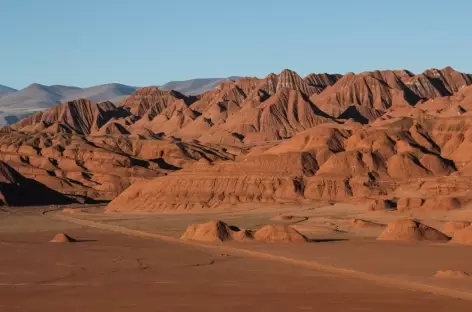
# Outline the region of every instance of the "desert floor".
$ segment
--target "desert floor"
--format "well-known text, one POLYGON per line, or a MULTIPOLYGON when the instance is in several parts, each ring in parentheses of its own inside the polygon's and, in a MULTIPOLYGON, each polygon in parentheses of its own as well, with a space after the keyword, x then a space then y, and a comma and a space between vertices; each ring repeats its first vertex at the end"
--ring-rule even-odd
MULTIPOLYGON (((454 270, 472 272, 472 247, 446 243, 405 243, 376 241, 381 228, 353 228, 351 222, 355 217, 384 224, 406 215, 393 212, 368 212, 361 207, 342 204, 311 207, 272 207, 268 208, 240 207, 240 209, 197 212, 150 214, 126 214, 104 213, 102 207, 83 208, 75 214, 58 211, 45 212, 47 208, 16 208, 0 210, 0 311, 271 311, 472 311, 472 278, 438 278, 433 276, 437 270, 454 270), (209 244, 181 242, 178 238, 189 224, 205 222, 216 219, 248 229, 271 223, 289 223, 311 239, 311 244, 232 243, 209 244), (58 232, 66 232, 80 242, 67 244, 55 244, 47 242, 58 232), (291 220, 275 221, 270 219, 279 214, 295 216, 291 220)), ((454 212, 413 215, 427 224, 440 228, 444 220, 468 220, 472 215, 469 209, 454 212)))

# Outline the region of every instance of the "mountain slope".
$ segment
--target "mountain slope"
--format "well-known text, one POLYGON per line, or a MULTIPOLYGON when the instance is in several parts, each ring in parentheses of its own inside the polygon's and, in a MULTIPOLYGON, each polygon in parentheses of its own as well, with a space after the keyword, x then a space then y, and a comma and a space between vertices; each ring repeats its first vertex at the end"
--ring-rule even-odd
POLYGON ((18 90, 2 85, 0 85, 0 97, 1 97, 7 94, 12 93, 17 91, 18 90))
POLYGON ((32 84, 26 88, 16 92, 6 95, 0 99, 0 109, 33 110, 48 108, 66 101, 81 99, 87 99, 96 102, 116 100, 124 96, 131 95, 137 88, 120 84, 108 84, 90 87, 91 88, 82 88, 59 85, 46 86, 39 84, 32 84))
MULTIPOLYGON (((134 182, 140 180, 116 199, 108 208, 113 211, 211 208, 221 205, 290 203, 295 204, 323 200, 347 201, 353 199, 378 203, 371 209, 383 209, 394 202, 398 210, 417 209, 455 209, 472 201, 472 156, 472 76, 446 68, 439 70, 429 70, 417 75, 405 70, 386 70, 344 75, 312 74, 304 78, 289 69, 263 78, 244 77, 236 81, 226 80, 213 89, 197 96, 188 96, 176 91, 163 91, 155 87, 139 89, 116 106, 109 102, 97 104, 84 100, 68 102, 32 116, 8 127, 0 128, 0 158, 26 177, 34 179, 64 194, 74 194, 95 199, 112 199, 134 182)), ((58 89, 50 96, 60 96, 58 89)))
MULTIPOLYGON (((139 88, 131 86, 115 83, 110 83, 86 88, 82 88, 59 85, 48 86, 39 84, 33 84, 21 90, 17 90, 4 86, 0 85, 0 125, 11 124, 38 111, 44 110, 65 102, 81 99, 85 99, 95 102, 109 101, 116 105, 134 92, 139 88)), ((225 80, 238 80, 240 77, 235 76, 226 78, 200 78, 182 81, 171 81, 159 87, 160 90, 174 90, 187 95, 193 95, 200 94, 213 89, 225 80)))
POLYGON ((66 204, 75 202, 75 200, 49 188, 42 184, 32 179, 25 178, 25 177, 3 161, 0 161, 0 206, 6 205, 15 206, 33 205, 66 204))
POLYGON ((47 109, 64 102, 81 99, 87 99, 96 102, 100 102, 109 101, 117 104, 125 97, 134 92, 138 88, 114 83, 84 88, 57 85, 47 86, 39 84, 33 84, 24 89, 0 97, 0 125, 9 124, 16 122, 20 119, 39 111, 47 109))
POLYGON ((195 95, 200 94, 213 89, 223 82, 225 80, 238 80, 241 78, 236 76, 225 78, 200 78, 188 80, 180 81, 172 81, 165 84, 158 88, 165 91, 170 90, 174 90, 187 95, 195 95))
MULTIPOLYGON (((119 103, 134 92, 139 88, 131 86, 115 83, 106 84, 83 88, 60 85, 56 85, 48 86, 35 83, 21 90, 17 90, 1 85, 0 86, 0 126, 14 123, 36 112, 47 109, 64 102, 82 99, 86 99, 96 103, 105 101, 109 101, 116 105, 121 104, 119 103)), ((182 81, 171 81, 159 87, 160 90, 167 91, 174 90, 187 95, 193 95, 200 94, 213 89, 225 80, 238 80, 240 77, 235 76, 226 78, 200 78, 182 81)))
POLYGON ((19 91, 7 95, 0 99, 0 109, 5 111, 8 110, 12 110, 19 111, 44 109, 60 103, 65 98, 80 90, 80 88, 61 86, 58 85, 54 86, 47 86, 39 84, 31 84, 31 85, 19 91))
POLYGON ((137 89, 136 87, 115 83, 111 83, 109 84, 100 85, 81 89, 80 91, 69 96, 64 100, 69 101, 83 99, 87 99, 93 102, 98 102, 109 101, 117 105, 121 102, 122 99, 136 91, 137 89))

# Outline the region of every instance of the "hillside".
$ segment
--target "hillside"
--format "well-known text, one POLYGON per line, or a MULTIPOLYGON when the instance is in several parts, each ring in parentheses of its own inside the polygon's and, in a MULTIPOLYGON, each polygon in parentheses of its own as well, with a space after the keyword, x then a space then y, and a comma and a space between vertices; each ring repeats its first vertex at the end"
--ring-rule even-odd
POLYGON ((14 92, 18 91, 17 90, 3 85, 0 85, 0 97, 5 96, 7 94, 14 92))
POLYGON ((32 84, 26 88, 15 92, 12 92, 0 98, 0 125, 5 124, 10 124, 18 120, 35 112, 44 110, 66 101, 78 99, 89 99, 95 102, 110 101, 118 104, 122 98, 134 92, 137 88, 119 84, 108 84, 86 88, 82 88, 59 85, 46 86, 39 84, 32 84))
MULTIPOLYGON (((21 90, 17 90, 4 86, 0 85, 0 126, 14 123, 25 117, 38 111, 42 111, 63 102, 81 99, 86 99, 96 102, 110 101, 116 105, 139 88, 126 85, 115 83, 106 84, 83 88, 60 85, 55 85, 47 86, 39 84, 33 84, 21 90)), ((240 77, 230 77, 228 78, 202 78, 180 81, 175 81, 169 82, 159 87, 162 90, 175 90, 187 95, 196 95, 211 90, 217 86, 223 81, 229 79, 236 80, 240 77)))
POLYGON ((159 87, 162 90, 168 91, 169 90, 174 90, 187 95, 197 95, 213 89, 226 80, 231 80, 236 81, 242 77, 233 76, 226 78, 200 78, 181 81, 172 81, 165 84, 159 87))
POLYGON ((126 98, 117 106, 110 102, 96 103, 86 100, 69 101, 2 129, 0 140, 4 161, 30 178, 35 178, 58 192, 80 194, 90 199, 115 199, 108 209, 113 211, 140 210, 196 209, 238 204, 301 203, 319 200, 353 201, 372 201, 374 208, 396 205, 400 209, 453 209, 466 205, 472 198, 468 191, 472 183, 472 166, 468 142, 472 106, 471 75, 458 72, 449 67, 440 70, 432 69, 416 75, 406 70, 367 72, 342 76, 334 74, 311 74, 303 78, 289 69, 263 78, 244 77, 236 81, 226 80, 212 90, 192 97, 174 90, 166 91, 156 87, 142 88, 126 98), (440 201, 430 201, 431 196, 439 196, 440 201))

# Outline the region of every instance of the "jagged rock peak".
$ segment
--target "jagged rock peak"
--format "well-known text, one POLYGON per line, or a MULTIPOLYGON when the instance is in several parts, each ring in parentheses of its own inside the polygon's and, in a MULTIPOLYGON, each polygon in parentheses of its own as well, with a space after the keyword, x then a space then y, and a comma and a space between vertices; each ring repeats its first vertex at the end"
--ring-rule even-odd
POLYGON ((342 78, 342 75, 338 74, 329 74, 325 73, 319 74, 311 73, 303 79, 308 85, 324 89, 329 86, 334 85, 338 80, 342 78))
POLYGON ((285 88, 290 89, 298 89, 299 86, 303 83, 303 79, 294 71, 292 71, 288 69, 285 69, 279 74, 278 79, 277 89, 285 88))
POLYGON ((168 91, 162 91, 156 87, 146 87, 138 90, 122 101, 119 106, 129 109, 132 114, 141 117, 150 112, 155 115, 159 114, 167 108, 171 104, 180 100, 184 101, 187 106, 192 103, 197 99, 194 97, 188 97, 177 91, 172 90, 168 91))
POLYGON ((57 132, 53 129, 67 129, 78 134, 89 134, 95 129, 97 129, 106 123, 110 118, 119 113, 114 104, 108 101, 97 104, 85 99, 79 99, 54 106, 50 109, 44 112, 40 112, 13 125, 12 128, 16 130, 20 130, 28 132, 35 132, 45 130, 50 126, 51 128, 45 132, 57 132))
POLYGON ((294 71, 288 69, 284 69, 278 76, 277 83, 276 87, 277 91, 281 91, 282 89, 286 89, 297 90, 306 95, 309 96, 315 93, 320 93, 324 88, 313 86, 308 85, 308 83, 304 80, 294 71))

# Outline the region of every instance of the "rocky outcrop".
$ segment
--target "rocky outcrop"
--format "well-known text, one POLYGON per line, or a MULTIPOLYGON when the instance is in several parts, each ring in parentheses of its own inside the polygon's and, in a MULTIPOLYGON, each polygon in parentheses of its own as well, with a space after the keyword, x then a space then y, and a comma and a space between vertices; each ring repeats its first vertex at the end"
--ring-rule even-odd
POLYGON ((139 89, 120 103, 120 107, 128 109, 132 114, 140 117, 146 114, 157 115, 164 111, 169 106, 176 102, 181 102, 186 105, 188 105, 196 99, 193 97, 188 97, 176 91, 162 91, 155 87, 148 87, 139 89))
POLYGON ((338 80, 342 78, 342 75, 338 74, 326 74, 328 73, 318 74, 312 73, 305 77, 303 80, 310 86, 318 88, 322 91, 328 87, 334 85, 338 80))
POLYGON ((316 161, 309 153, 293 153, 281 155, 267 155, 250 157, 234 162, 216 162, 210 165, 205 162, 198 162, 184 169, 160 179, 136 183, 109 204, 106 211, 147 211, 204 209, 221 205, 231 205, 249 203, 272 203, 295 202, 303 196, 303 177, 312 175, 317 169, 316 161))
POLYGON ((14 131, 0 135, 0 159, 27 178, 35 180, 51 189, 68 196, 72 196, 80 200, 110 200, 116 197, 125 189, 137 180, 153 178, 167 174, 202 159, 210 163, 219 159, 231 159, 235 156, 228 153, 217 147, 211 147, 196 143, 188 143, 167 139, 135 137, 121 133, 122 128, 118 128, 114 132, 111 121, 105 129, 111 130, 102 136, 84 136, 73 133, 47 133, 43 132, 35 133, 29 133, 14 131))
POLYGON ((304 243, 309 241, 308 238, 291 227, 287 225, 276 224, 274 225, 266 225, 254 232, 254 239, 260 241, 272 243, 304 243))
POLYGON ((75 203, 74 199, 61 194, 34 180, 26 178, 3 161, 0 161, 0 206, 4 205, 13 206, 43 205, 56 204, 62 204, 75 203))
POLYGON ((415 220, 406 219, 402 219, 391 222, 387 227, 381 234, 378 238, 378 240, 403 241, 448 241, 450 238, 443 233, 435 229, 425 225, 415 220))
POLYGON ((205 242, 222 242, 234 240, 235 241, 245 241, 253 239, 251 232, 246 230, 241 229, 238 227, 226 224, 225 222, 219 221, 212 221, 202 224, 193 224, 188 226, 186 230, 179 239, 185 240, 205 242))
POLYGON ((66 132, 72 132, 83 135, 87 135, 97 130, 108 122, 112 117, 122 117, 127 114, 118 109, 110 102, 105 102, 96 104, 88 100, 77 100, 58 105, 45 112, 41 112, 23 120, 16 124, 12 125, 12 129, 20 130, 26 132, 47 132, 51 133, 66 132))
POLYGON ((240 204, 301 203, 320 200, 348 201, 353 199, 379 203, 369 209, 426 210, 442 210, 461 209, 471 200, 466 190, 472 186, 472 161, 470 157, 472 120, 469 113, 472 77, 449 68, 439 70, 432 69, 418 75, 405 70, 390 70, 341 75, 311 74, 304 78, 289 69, 260 79, 251 77, 223 81, 217 88, 197 96, 187 96, 175 91, 163 91, 153 87, 138 90, 116 107, 108 102, 96 104, 85 100, 72 101, 34 115, 0 131, 0 158, 22 174, 64 194, 96 199, 113 199, 132 184, 136 184, 111 203, 109 211, 142 210, 193 209, 240 204))
POLYGON ((463 154, 450 153, 448 146, 453 143, 442 138, 447 132, 449 136, 461 133, 463 126, 447 128, 443 119, 431 119, 427 121, 420 121, 404 118, 400 123, 386 126, 382 124, 365 126, 330 123, 320 124, 295 134, 292 138, 269 144, 260 149, 255 148, 245 156, 239 156, 235 162, 208 164, 202 162, 164 178, 159 178, 149 183, 131 188, 110 205, 109 209, 118 211, 131 210, 192 209, 246 203, 266 204, 288 202, 296 203, 323 200, 348 201, 358 199, 382 201, 383 209, 396 209, 402 211, 421 209, 425 211, 438 210, 444 211, 463 208, 471 199, 463 193, 472 183, 468 169, 469 165, 463 154), (135 197, 152 204, 135 204, 135 197), (385 196, 392 198, 386 201, 385 196))

